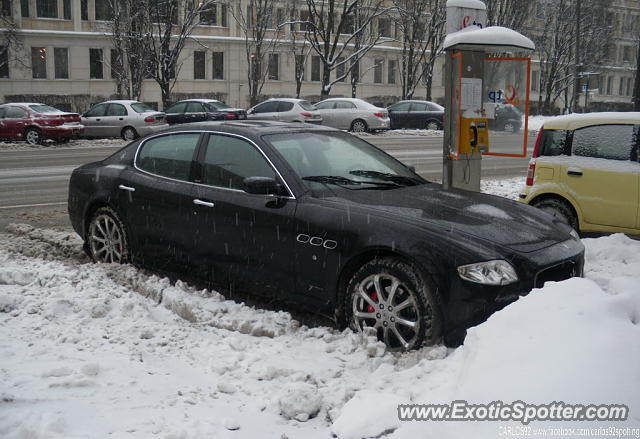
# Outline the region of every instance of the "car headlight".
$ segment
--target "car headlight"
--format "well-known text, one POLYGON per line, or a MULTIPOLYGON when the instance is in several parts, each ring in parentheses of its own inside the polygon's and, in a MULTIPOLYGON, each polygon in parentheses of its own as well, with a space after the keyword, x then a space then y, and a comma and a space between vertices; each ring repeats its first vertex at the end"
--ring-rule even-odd
POLYGON ((576 240, 580 240, 580 237, 578 233, 575 229, 571 228, 570 232, 569 233, 572 238, 576 240))
POLYGON ((490 261, 464 265, 457 268, 459 276, 463 279, 472 282, 487 285, 508 285, 518 280, 517 274, 511 264, 504 260, 494 260, 490 261))

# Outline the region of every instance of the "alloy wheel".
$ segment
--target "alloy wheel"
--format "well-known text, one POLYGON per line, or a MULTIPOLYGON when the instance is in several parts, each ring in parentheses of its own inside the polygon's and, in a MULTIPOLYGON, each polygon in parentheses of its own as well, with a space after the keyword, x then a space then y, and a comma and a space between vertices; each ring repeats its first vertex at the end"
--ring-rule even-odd
POLYGON ((41 140, 41 136, 39 132, 35 129, 29 129, 26 134, 25 139, 27 143, 31 145, 35 145, 39 144, 41 140))
POLYGON ((135 139, 136 137, 136 133, 134 129, 130 127, 123 129, 123 131, 122 136, 124 140, 131 141, 135 139))
POLYGON ((353 319, 358 329, 362 331, 366 327, 372 327, 376 329, 379 340, 383 341, 391 351, 404 351, 413 348, 419 340, 421 321, 420 311, 415 293, 396 277, 389 274, 375 274, 367 277, 357 285, 353 297, 352 305, 353 319))
POLYGON ((89 243, 91 250, 91 254, 96 261, 108 263, 120 263, 124 261, 124 256, 125 246, 123 233, 120 227, 112 217, 106 214, 100 214, 93 219, 90 226, 89 235, 89 243))
POLYGON ((366 125, 363 121, 359 120, 357 120, 352 123, 352 131, 355 132, 365 132, 366 130, 366 125))
POLYGON ((439 130, 440 128, 439 124, 437 122, 433 121, 429 121, 427 124, 426 129, 431 130, 439 130))

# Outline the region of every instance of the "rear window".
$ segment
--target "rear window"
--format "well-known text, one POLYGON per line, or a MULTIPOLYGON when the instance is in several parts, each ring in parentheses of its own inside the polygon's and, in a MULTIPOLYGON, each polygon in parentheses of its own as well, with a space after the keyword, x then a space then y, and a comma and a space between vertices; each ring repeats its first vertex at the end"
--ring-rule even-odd
POLYGON ((46 105, 29 105, 29 108, 38 113, 58 113, 61 111, 53 107, 46 105))
POLYGON ((540 151, 540 155, 545 156, 555 156, 565 154, 567 135, 567 130, 543 130, 542 134, 540 151))
POLYGON ((575 130, 573 135, 572 152, 575 156, 580 156, 618 160, 630 160, 635 138, 633 125, 599 125, 597 126, 591 126, 575 130))
POLYGON ((288 102, 282 101, 279 103, 278 112, 283 112, 290 111, 293 107, 294 104, 292 102, 288 102))
POLYGON ((138 102, 139 103, 135 103, 131 104, 131 108, 137 113, 151 112, 156 110, 146 104, 138 102))
POLYGON ((300 101, 299 104, 301 108, 307 111, 314 111, 315 109, 315 108, 312 104, 307 101, 300 101))
POLYGON ((215 109, 221 110, 222 109, 227 109, 231 108, 230 106, 224 103, 215 101, 217 102, 209 102, 205 103, 207 104, 215 109))

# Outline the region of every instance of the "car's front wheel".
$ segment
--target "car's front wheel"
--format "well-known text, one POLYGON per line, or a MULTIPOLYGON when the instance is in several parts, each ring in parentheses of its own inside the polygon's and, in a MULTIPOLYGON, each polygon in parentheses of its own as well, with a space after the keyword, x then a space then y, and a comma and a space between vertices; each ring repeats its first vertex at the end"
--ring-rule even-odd
POLYGON ((135 140, 138 136, 138 134, 136 130, 132 127, 124 127, 121 133, 123 140, 130 141, 135 140))
POLYGON ((431 130, 441 130, 442 128, 440 123, 436 120, 428 120, 426 124, 426 129, 431 130))
POLYGON ((90 220, 86 238, 89 255, 95 262, 114 263, 123 263, 128 261, 129 255, 129 250, 128 237, 123 223, 116 212, 112 209, 108 207, 102 207, 95 211, 90 220))
POLYGON ((362 331, 366 327, 375 328, 379 340, 383 341, 391 351, 405 351, 436 343, 441 339, 442 323, 441 311, 435 290, 419 272, 410 264, 398 258, 375 259, 365 264, 353 275, 347 287, 344 307, 348 324, 354 330, 362 331))
POLYGON ((574 230, 579 231, 578 226, 578 221, 572 208, 563 200, 555 198, 547 198, 532 202, 533 206, 563 220, 571 226, 574 230))

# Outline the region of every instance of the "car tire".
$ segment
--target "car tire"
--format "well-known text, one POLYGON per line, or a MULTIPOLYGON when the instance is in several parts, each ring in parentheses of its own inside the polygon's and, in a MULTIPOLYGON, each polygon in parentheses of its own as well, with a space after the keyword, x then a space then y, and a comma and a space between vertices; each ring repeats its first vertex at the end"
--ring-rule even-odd
POLYGON ((350 129, 350 131, 355 132, 366 132, 368 131, 368 127, 365 121, 361 119, 357 119, 352 122, 350 129))
POLYGON ((406 351, 419 348, 424 345, 432 345, 440 341, 442 333, 442 312, 436 289, 432 285, 414 266, 399 258, 390 257, 379 259, 375 259, 363 265, 352 277, 347 285, 344 304, 346 324, 355 331, 363 331, 366 326, 375 328, 379 340, 384 342, 390 351, 406 351))
POLYGON ((128 236, 124 224, 114 210, 109 207, 101 207, 93 213, 87 227, 87 235, 85 239, 87 250, 89 255, 94 262, 114 263, 125 263, 129 261, 129 245, 128 236))
POLYGON ((121 133, 121 137, 126 141, 130 141, 134 140, 139 137, 137 132, 133 127, 127 126, 122 129, 121 133))
POLYGON ((30 127, 25 130, 24 134, 24 138, 27 144, 32 145, 37 145, 42 143, 43 139, 43 138, 42 134, 40 130, 36 128, 30 127))
POLYGON ((575 230, 579 233, 578 221, 575 213, 567 202, 557 198, 547 198, 535 201, 531 205, 550 214, 555 217, 563 220, 571 226, 575 230))
POLYGON ((436 120, 428 120, 426 124, 426 129, 431 130, 441 130, 442 128, 440 122, 439 122, 436 120))

